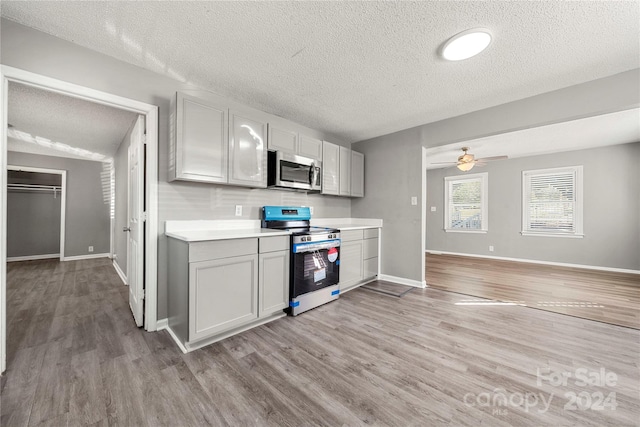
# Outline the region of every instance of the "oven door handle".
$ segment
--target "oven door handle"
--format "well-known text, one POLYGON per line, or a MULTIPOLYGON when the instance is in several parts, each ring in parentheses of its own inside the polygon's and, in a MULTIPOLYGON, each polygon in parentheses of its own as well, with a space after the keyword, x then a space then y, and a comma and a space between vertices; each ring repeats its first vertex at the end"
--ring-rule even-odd
POLYGON ((310 252, 327 249, 338 247, 340 246, 340 239, 334 240, 321 242, 299 243, 293 245, 293 253, 299 253, 310 252))

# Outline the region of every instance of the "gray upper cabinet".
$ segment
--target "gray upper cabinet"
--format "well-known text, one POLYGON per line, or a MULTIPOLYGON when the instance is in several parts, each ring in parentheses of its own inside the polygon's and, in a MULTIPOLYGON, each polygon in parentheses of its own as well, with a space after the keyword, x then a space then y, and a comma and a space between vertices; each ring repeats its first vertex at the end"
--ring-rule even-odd
POLYGON ((268 149, 274 151, 279 151, 302 156, 316 160, 322 160, 322 140, 298 132, 293 126, 289 125, 283 120, 279 121, 275 119, 269 122, 269 128, 268 149))
POLYGON ((269 137, 268 148, 273 151, 283 151, 297 154, 298 146, 298 133, 293 131, 288 130, 273 124, 269 122, 269 137))
POLYGON ((267 188, 267 151, 266 147, 267 125, 266 121, 261 121, 256 117, 240 112, 230 110, 229 115, 229 176, 228 183, 238 185, 262 188, 267 188))
POLYGON ((351 196, 351 150, 344 147, 340 147, 339 158, 339 195, 344 196, 351 196))
POLYGON ((351 155, 351 197, 364 197, 364 155, 361 153, 352 150, 351 155))
POLYGON ((299 155, 317 160, 322 160, 322 154, 323 144, 321 140, 307 136, 299 133, 298 146, 298 153, 299 155))
POLYGON ((323 181, 322 194, 355 197, 364 197, 364 154, 350 150, 349 148, 339 146, 324 140, 323 145, 323 162, 322 166, 323 170, 323 181))
POLYGON ((325 141, 323 142, 322 173, 322 194, 333 195, 339 195, 339 152, 340 146, 325 141))
POLYGON ((218 183, 227 183, 228 119, 226 106, 207 101, 177 92, 172 111, 176 118, 170 122, 176 127, 171 134, 169 162, 170 180, 178 179, 183 180, 218 183))

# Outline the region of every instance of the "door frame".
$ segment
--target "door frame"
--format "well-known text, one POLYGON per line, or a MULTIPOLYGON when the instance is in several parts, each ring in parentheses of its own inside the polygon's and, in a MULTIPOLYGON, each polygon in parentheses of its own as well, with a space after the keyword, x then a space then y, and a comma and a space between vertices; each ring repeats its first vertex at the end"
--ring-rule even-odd
MULTIPOLYGON (((59 257, 60 261, 64 261, 65 239, 66 207, 66 170, 50 169, 35 167, 31 167, 16 165, 7 165, 7 171, 11 170, 18 171, 52 174, 61 175, 61 205, 60 228, 60 242, 59 257)), ((6 236, 5 241, 6 243, 6 236)))
POLYGON ((1 218, 0 225, 0 373, 6 371, 6 255, 7 163, 8 85, 10 81, 45 90, 133 112, 145 116, 146 133, 146 192, 145 253, 145 287, 146 291, 144 329, 148 331, 157 331, 157 289, 158 191, 158 139, 159 117, 157 106, 52 78, 5 65, 0 65, 0 98, 2 102, 0 122, 0 214, 1 218))

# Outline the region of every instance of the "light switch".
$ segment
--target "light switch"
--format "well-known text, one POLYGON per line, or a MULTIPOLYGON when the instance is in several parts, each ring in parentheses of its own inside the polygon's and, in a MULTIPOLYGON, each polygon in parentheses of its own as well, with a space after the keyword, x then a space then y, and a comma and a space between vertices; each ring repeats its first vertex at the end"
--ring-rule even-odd
POLYGON ((432 212, 436 212, 436 208, 435 206, 431 206, 430 211, 432 212))
POLYGON ((415 205, 414 206, 418 204, 418 201, 416 196, 412 196, 411 199, 411 205, 415 205))

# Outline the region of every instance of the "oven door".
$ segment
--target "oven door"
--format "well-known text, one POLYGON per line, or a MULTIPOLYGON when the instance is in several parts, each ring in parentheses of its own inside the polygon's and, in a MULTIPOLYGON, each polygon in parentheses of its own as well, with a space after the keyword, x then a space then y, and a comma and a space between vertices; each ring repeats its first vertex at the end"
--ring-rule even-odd
POLYGON ((291 272, 290 291, 290 298, 293 299, 301 295, 319 290, 326 287, 338 284, 339 280, 340 248, 340 240, 336 240, 317 243, 297 244, 293 247, 291 272))
POLYGON ((268 157, 269 163, 268 167, 271 171, 269 179, 269 185, 272 186, 304 190, 321 191, 321 162, 301 156, 280 152, 270 152, 268 157))

